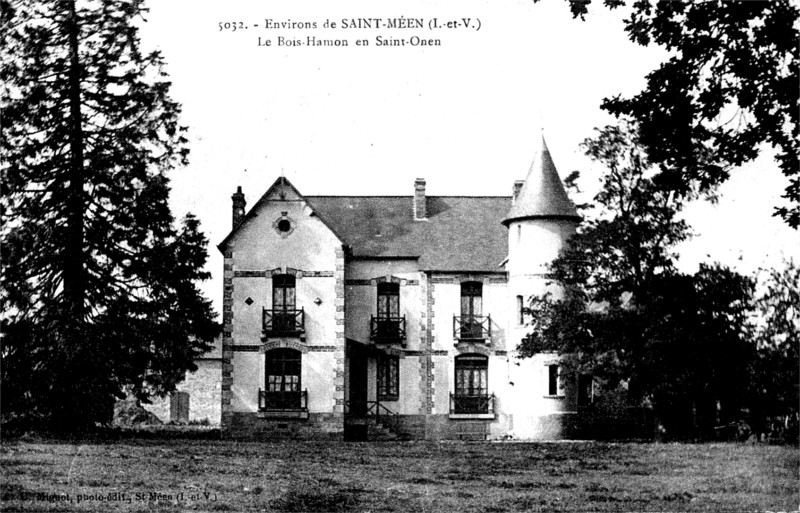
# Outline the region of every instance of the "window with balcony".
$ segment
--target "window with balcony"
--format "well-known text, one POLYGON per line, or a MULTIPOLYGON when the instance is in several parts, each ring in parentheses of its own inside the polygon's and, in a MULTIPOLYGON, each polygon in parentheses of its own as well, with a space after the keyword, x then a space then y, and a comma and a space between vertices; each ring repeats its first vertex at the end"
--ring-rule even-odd
POLYGON ((399 359, 397 356, 385 355, 378 360, 378 400, 383 401, 395 401, 399 399, 399 359))
POLYGON ((454 338, 461 340, 487 340, 491 338, 491 321, 489 316, 482 316, 482 292, 483 284, 479 282, 463 282, 461 285, 461 316, 454 316, 454 338))
POLYGON ((406 337, 405 332, 405 316, 400 316, 400 303, 399 284, 395 283, 379 283, 377 287, 377 315, 371 318, 370 338, 377 343, 403 343, 406 337))
POLYGON ((265 389, 259 395, 259 410, 264 411, 282 411, 305 410, 307 406, 307 394, 301 390, 301 353, 296 350, 284 348, 270 350, 265 353, 265 372, 266 378, 265 389))
POLYGON ((455 392, 452 396, 451 407, 451 412, 457 414, 482 414, 491 413, 493 409, 493 397, 488 394, 488 357, 481 355, 470 354, 457 356, 455 360, 455 392))
POLYGON ((265 333, 277 336, 292 336, 304 332, 304 310, 296 308, 296 280, 292 274, 273 275, 272 280, 273 291, 272 298, 272 309, 264 309, 263 329, 265 333))

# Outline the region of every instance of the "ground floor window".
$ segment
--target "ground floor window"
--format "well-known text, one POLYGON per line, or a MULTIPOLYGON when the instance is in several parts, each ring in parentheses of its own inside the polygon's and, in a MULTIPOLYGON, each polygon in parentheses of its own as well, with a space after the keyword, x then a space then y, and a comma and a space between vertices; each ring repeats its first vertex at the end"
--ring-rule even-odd
POLYGON ((455 393, 453 397, 453 408, 455 413, 488 413, 488 357, 481 355, 462 355, 455 358, 455 393))
POLYGON ((395 401, 399 399, 399 358, 396 356, 384 355, 378 361, 378 399, 382 401, 395 401))
POLYGON ((301 352, 291 349, 280 348, 271 350, 266 353, 265 369, 266 379, 264 397, 261 406, 266 410, 275 409, 281 410, 290 409, 299 409, 301 405, 301 352))

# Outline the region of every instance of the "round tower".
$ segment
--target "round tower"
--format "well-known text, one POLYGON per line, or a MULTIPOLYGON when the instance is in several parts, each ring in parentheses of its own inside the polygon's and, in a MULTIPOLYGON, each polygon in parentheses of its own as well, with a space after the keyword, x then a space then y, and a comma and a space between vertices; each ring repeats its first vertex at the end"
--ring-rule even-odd
POLYGON ((570 236, 574 233, 580 218, 573 204, 568 197, 543 137, 541 149, 532 164, 526 179, 520 189, 516 184, 511 209, 502 223, 508 227, 509 249, 507 266, 510 286, 512 283, 528 295, 544 292, 543 286, 547 280, 548 266, 558 255, 570 236))
MULTIPOLYGON (((568 197, 543 137, 541 147, 534 160, 524 183, 515 183, 511 209, 502 223, 508 228, 508 256, 507 260, 509 303, 515 309, 508 330, 508 346, 511 350, 528 334, 527 320, 521 310, 529 305, 529 298, 533 295, 541 296, 549 291, 555 299, 562 295, 562 289, 550 279, 548 265, 555 259, 575 231, 580 219, 575 207, 568 197)), ((514 411, 515 435, 521 438, 549 439, 570 437, 577 406, 577 397, 574 376, 567 376, 561 370, 558 356, 553 354, 541 354, 527 359, 513 359, 512 374, 514 393, 509 405, 514 411)))

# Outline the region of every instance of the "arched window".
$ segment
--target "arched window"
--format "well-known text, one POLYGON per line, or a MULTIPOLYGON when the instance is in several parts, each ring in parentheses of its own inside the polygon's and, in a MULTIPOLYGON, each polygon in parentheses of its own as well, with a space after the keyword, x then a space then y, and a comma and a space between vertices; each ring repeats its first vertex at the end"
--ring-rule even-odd
POLYGON ((265 355, 265 371, 266 378, 264 404, 266 410, 288 410, 301 408, 301 353, 296 350, 284 348, 267 351, 265 355))
POLYGON ((482 355, 474 354, 468 354, 455 357, 455 380, 454 413, 486 413, 488 409, 488 358, 482 355))

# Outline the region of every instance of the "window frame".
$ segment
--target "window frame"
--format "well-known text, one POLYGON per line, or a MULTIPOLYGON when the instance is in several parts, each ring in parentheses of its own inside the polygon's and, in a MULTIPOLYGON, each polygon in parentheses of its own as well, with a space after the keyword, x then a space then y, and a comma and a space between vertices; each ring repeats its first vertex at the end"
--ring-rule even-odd
POLYGON ((399 357, 394 355, 383 355, 377 361, 377 397, 379 401, 395 401, 399 400, 399 390, 400 386, 399 371, 399 357))
POLYGON ((455 395, 459 397, 488 397, 488 356, 477 354, 463 354, 455 357, 454 362, 454 378, 455 376, 454 391, 455 395), (475 363, 469 364, 465 362, 473 362, 475 363), (479 379, 474 379, 477 375, 479 379), (465 391, 470 393, 460 393, 465 391), (479 384, 476 388, 476 382, 479 384))
POLYGON ((561 366, 556 363, 551 363, 546 365, 547 371, 548 385, 546 397, 559 397, 563 396, 563 391, 561 387, 561 366))
POLYGON ((300 392, 302 384, 302 353, 296 349, 286 348, 277 348, 265 352, 265 377, 264 390, 271 393, 276 392, 300 392), (287 373, 288 367, 296 365, 296 373, 287 373), (293 379, 287 382, 286 377, 297 377, 293 379), (272 370, 280 370, 280 373, 271 373, 272 370), (279 378, 279 380, 270 381, 271 377, 279 378))
POLYGON ((390 282, 377 283, 376 317, 380 319, 400 318, 400 287, 398 283, 390 282))
POLYGON ((297 296, 296 277, 291 274, 277 274, 272 276, 272 311, 291 311, 296 310, 297 300, 297 296), (292 291, 289 298, 287 295, 288 289, 292 291))
POLYGON ((460 305, 461 317, 481 317, 483 309, 483 283, 478 281, 467 281, 461 282, 460 293, 460 305))

